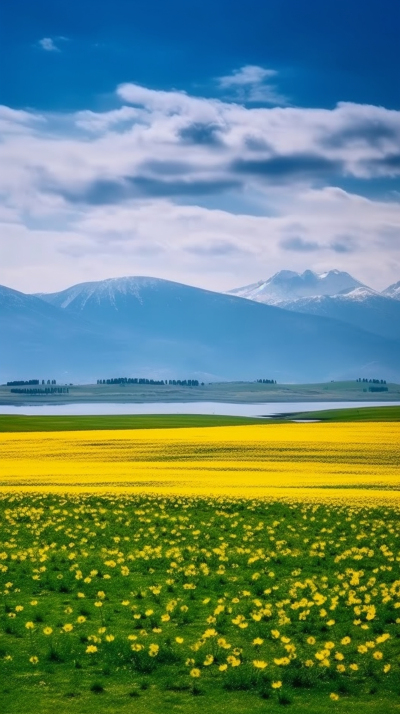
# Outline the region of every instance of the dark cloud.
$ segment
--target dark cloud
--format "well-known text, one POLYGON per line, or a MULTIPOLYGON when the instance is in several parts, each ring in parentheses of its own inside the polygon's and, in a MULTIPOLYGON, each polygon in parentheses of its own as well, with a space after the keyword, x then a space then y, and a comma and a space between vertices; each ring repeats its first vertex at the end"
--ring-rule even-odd
POLYGON ((346 127, 338 131, 334 131, 323 139, 322 145, 328 146, 332 148, 342 148, 349 144, 356 142, 362 142, 378 148, 384 140, 396 140, 396 134, 395 130, 382 121, 374 120, 358 121, 356 125, 346 127))
POLYGON ((293 237, 284 240, 279 243, 281 247, 286 250, 298 252, 311 252, 320 250, 323 247, 314 241, 307 241, 300 237, 293 237))
POLYGON ((60 187, 48 189, 53 193, 61 194, 69 203, 96 205, 117 204, 133 198, 154 198, 188 196, 214 195, 239 186, 239 182, 232 180, 165 180, 144 176, 128 177, 119 181, 97 180, 80 190, 74 191, 60 187))
POLYGON ((341 162, 324 158, 314 154, 294 154, 290 156, 274 156, 264 159, 239 159, 232 163, 231 167, 234 172, 241 174, 251 174, 278 181, 284 181, 285 179, 306 178, 321 178, 340 173, 342 172, 343 166, 341 162))
POLYGON ((356 248, 356 243, 351 236, 340 236, 330 243, 330 249, 337 253, 342 254, 355 252, 356 248))
POLYGON ((373 174, 377 171, 386 175, 395 173, 396 174, 400 174, 400 153, 394 153, 376 159, 372 159, 361 163, 369 172, 373 174))
POLYGON ((221 128, 217 124, 196 123, 192 123, 180 130, 178 134, 179 138, 185 143, 217 147, 223 145, 220 135, 221 128))
POLYGON ((223 256, 246 252, 248 252, 228 241, 215 240, 217 241, 205 245, 203 244, 196 244, 185 247, 186 252, 192 253, 201 256, 223 256))

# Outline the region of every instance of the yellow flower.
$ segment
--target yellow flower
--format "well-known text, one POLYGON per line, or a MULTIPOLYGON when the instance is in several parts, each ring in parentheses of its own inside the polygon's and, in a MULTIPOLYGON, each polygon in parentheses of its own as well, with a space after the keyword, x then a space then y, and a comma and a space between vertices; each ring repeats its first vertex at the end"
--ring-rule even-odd
POLYGON ((31 621, 27 622, 25 624, 26 629, 31 630, 33 630, 35 628, 35 624, 31 621))
POLYGON ((338 701, 339 699, 339 695, 336 693, 331 693, 330 695, 330 699, 334 701, 338 701))
POLYGON ((199 668, 192 668, 190 671, 190 676, 194 678, 197 678, 201 676, 201 672, 199 668))
POLYGON ((358 671, 358 669, 359 669, 357 664, 353 663, 349 665, 349 668, 354 671, 358 671))
POLYGON ((261 646, 263 644, 264 640, 262 638, 258 637, 254 639, 252 643, 255 646, 261 646))
POLYGON ((257 668, 258 669, 264 669, 268 666, 267 662, 266 662, 262 660, 253 660, 253 666, 257 668))
POLYGON ((46 635, 50 635, 52 634, 53 630, 50 626, 46 626, 43 630, 43 633, 46 635))
POLYGON ((380 651, 375 651, 373 654, 373 658, 377 660, 381 660, 383 657, 383 653, 380 651))
POLYGON ((338 664, 336 668, 338 672, 342 673, 345 672, 346 669, 344 665, 342 664, 338 664))
POLYGON ((278 689, 282 687, 282 681, 278 680, 280 681, 275 681, 271 682, 271 687, 274 689, 278 689))
POLYGON ((86 621, 86 617, 81 615, 82 616, 78 616, 77 621, 77 623, 82 624, 86 621))
POLYGON ((208 666, 212 664, 214 660, 214 659, 213 655, 209 654, 208 654, 203 662, 204 666, 208 666))
POLYGON ((184 638, 180 637, 176 637, 175 640, 177 644, 182 644, 184 642, 184 638))
POLYGON ((22 605, 18 605, 15 607, 15 611, 18 612, 19 612, 23 611, 24 607, 22 605))
POLYGON ((386 673, 388 673, 390 671, 391 667, 391 665, 389 664, 385 664, 383 668, 383 672, 386 673))
POLYGON ((151 657, 155 657, 158 655, 159 649, 159 645, 157 644, 150 644, 149 649, 149 654, 151 657))
POLYGON ((86 653, 91 654, 95 653, 99 650, 98 649, 96 645, 88 645, 86 649, 86 653))
POLYGON ((169 614, 167 613, 166 613, 161 616, 161 621, 163 622, 167 622, 171 619, 169 614))
POLYGON ((69 623, 65 624, 62 629, 64 630, 63 631, 67 633, 72 631, 73 629, 73 625, 69 623))
POLYGON ((115 640, 115 636, 111 634, 107 634, 109 635, 106 635, 105 639, 107 642, 111 642, 115 640))
POLYGON ((221 664, 219 667, 219 671, 223 672, 227 670, 228 666, 227 664, 221 664))
POLYGON ((77 595, 78 598, 85 598, 85 594, 81 592, 78 592, 77 595))
POLYGON ((36 600, 32 600, 30 603, 31 606, 36 606, 38 603, 38 601, 36 600))
POLYGON ((313 660, 309 659, 305 661, 305 665, 306 667, 310 667, 314 666, 314 664, 313 660))
POLYGON ((271 633, 272 637, 275 639, 279 638, 280 634, 281 633, 277 630, 272 630, 271 633))
POLYGON ((316 638, 311 636, 307 638, 307 643, 310 645, 314 645, 316 642, 316 638))
POLYGON ((341 643, 342 645, 346 645, 350 644, 351 640, 352 639, 348 636, 346 636, 342 638, 341 643))
POLYGON ((39 660, 37 656, 31 656, 29 659, 30 662, 35 665, 39 662, 39 660))
POLYGON ((144 646, 138 643, 134 643, 136 644, 132 644, 131 647, 132 651, 137 651, 137 652, 142 650, 144 646))
POLYGON ((98 607, 99 608, 103 606, 103 602, 99 601, 95 601, 94 603, 95 607, 98 607))

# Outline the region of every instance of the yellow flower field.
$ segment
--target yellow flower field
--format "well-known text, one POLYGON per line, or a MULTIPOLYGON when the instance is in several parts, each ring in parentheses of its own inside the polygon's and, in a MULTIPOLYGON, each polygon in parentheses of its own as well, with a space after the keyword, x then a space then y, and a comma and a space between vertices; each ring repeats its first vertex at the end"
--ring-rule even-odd
POLYGON ((324 500, 369 501, 395 504, 399 502, 400 473, 400 423, 364 423, 299 423, 224 427, 111 431, 89 431, 0 434, 1 473, 0 482, 3 491, 29 491, 75 492, 84 491, 144 493, 157 493, 165 495, 203 495, 302 499, 319 501, 324 500))

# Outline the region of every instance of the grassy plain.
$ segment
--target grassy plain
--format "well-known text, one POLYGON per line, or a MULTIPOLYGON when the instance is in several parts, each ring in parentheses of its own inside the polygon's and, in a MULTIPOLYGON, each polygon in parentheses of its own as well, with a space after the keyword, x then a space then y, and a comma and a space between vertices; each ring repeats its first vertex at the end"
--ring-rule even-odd
POLYGON ((14 405, 35 404, 61 404, 91 402, 135 403, 164 402, 180 402, 203 401, 252 403, 300 401, 345 401, 349 400, 366 401, 400 401, 400 384, 387 383, 388 392, 368 392, 371 385, 354 381, 349 381, 305 384, 265 384, 254 382, 215 382, 196 387, 190 387, 167 385, 103 385, 91 384, 70 386, 68 395, 34 396, 11 393, 11 387, 0 385, 0 404, 14 405))
POLYGON ((72 712, 83 714, 126 712, 149 714, 191 713, 240 714, 289 711, 315 714, 336 711, 342 714, 400 712, 400 575, 399 486, 400 422, 274 423, 244 425, 127 429, 36 431, 4 431, 0 435, 0 591, 3 601, 0 617, 0 697, 2 714, 72 712))

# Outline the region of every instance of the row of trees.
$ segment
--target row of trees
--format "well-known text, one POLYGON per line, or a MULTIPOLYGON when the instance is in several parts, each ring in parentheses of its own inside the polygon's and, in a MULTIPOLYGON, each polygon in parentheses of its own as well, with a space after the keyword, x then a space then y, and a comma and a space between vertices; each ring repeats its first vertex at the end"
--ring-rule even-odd
POLYGON ((27 394, 36 396, 52 394, 69 394, 69 387, 56 387, 34 388, 30 388, 24 387, 26 388, 13 388, 9 391, 12 393, 21 394, 27 394))
POLYGON ((257 379, 256 381, 257 383, 268 384, 277 384, 276 380, 270 379, 257 379))
MULTIPOLYGON (((36 379, 32 379, 30 380, 19 380, 9 381, 5 384, 8 386, 16 387, 21 386, 32 386, 39 385, 41 380, 36 379)), ((47 383, 47 385, 56 385, 56 382, 57 383, 55 379, 51 380, 50 379, 46 380, 42 379, 40 384, 44 385, 47 383)))
POLYGON ((155 386, 174 385, 195 387, 199 386, 199 381, 195 379, 179 380, 158 380, 143 378, 121 378, 101 379, 97 379, 97 384, 118 385, 134 384, 143 385, 157 385, 155 386))
POLYGON ((386 385, 386 380, 380 379, 373 379, 363 378, 359 378, 355 381, 361 383, 380 384, 386 385))

